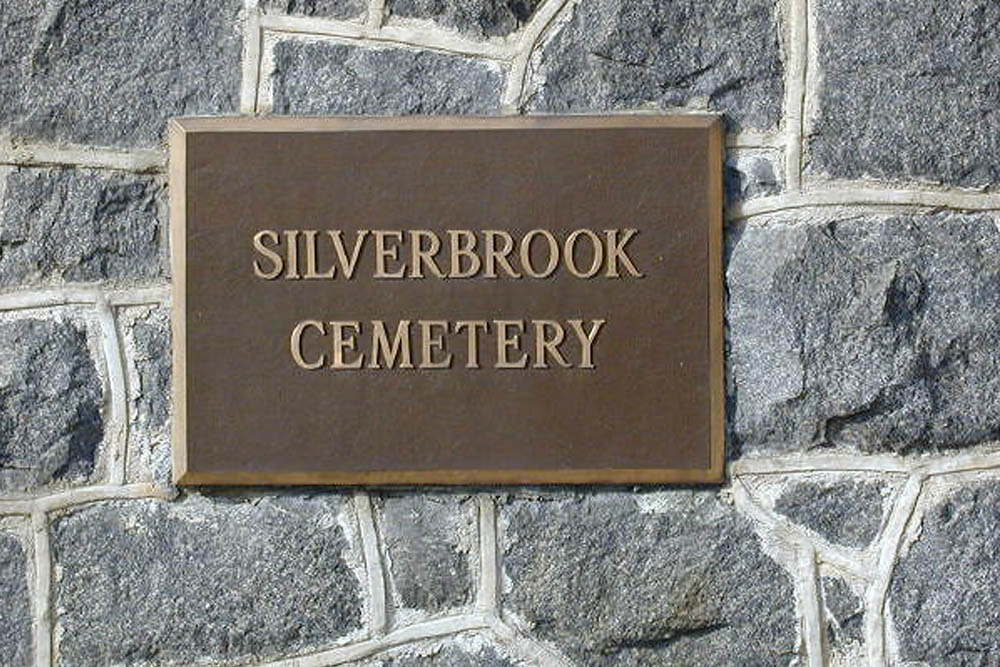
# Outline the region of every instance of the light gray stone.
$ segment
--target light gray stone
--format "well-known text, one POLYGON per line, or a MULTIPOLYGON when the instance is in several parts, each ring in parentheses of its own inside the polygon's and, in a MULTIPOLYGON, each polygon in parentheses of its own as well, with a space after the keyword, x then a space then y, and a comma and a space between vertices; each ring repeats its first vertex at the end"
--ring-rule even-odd
POLYGON ((523 662, 513 660, 501 654, 495 647, 487 644, 476 646, 467 646, 456 643, 450 643, 442 646, 381 657, 365 663, 363 667, 527 667, 523 662))
POLYGON ((0 285, 27 285, 41 283, 140 280, 162 275, 160 211, 165 212, 165 190, 153 177, 101 171, 20 168, 12 171, 7 178, 0 216, 0 285))
POLYGON ((940 213, 827 218, 807 213, 730 226, 728 267, 729 393, 733 453, 799 451, 819 447, 834 447, 871 452, 909 452, 969 446, 1000 438, 1000 308, 1000 230, 988 215, 940 213))
POLYGON ((170 413, 171 369, 172 358, 171 353, 170 323, 168 313, 162 310, 155 310, 143 317, 137 318, 131 328, 131 337, 134 347, 134 361, 139 379, 138 396, 134 402, 134 413, 136 421, 144 428, 155 429, 165 425, 170 413))
POLYGON ((476 530, 476 506, 469 497, 440 494, 387 496, 382 499, 379 512, 384 544, 395 588, 404 606, 434 612, 471 603, 473 597, 473 583, 470 565, 470 549, 476 530))
POLYGON ((714 492, 674 490, 660 494, 655 512, 640 512, 636 494, 603 493, 508 501, 501 510, 505 531, 504 571, 509 580, 504 605, 532 625, 535 635, 554 643, 581 664, 605 667, 661 665, 778 665, 787 666, 797 652, 794 598, 789 578, 764 552, 749 522, 718 500, 714 492))
POLYGON ((517 30, 530 20, 541 0, 387 0, 386 4, 391 17, 428 19, 471 37, 487 38, 497 36, 505 36, 517 30))
POLYGON ((527 108, 554 112, 629 109, 655 104, 660 107, 695 106, 724 112, 732 128, 771 128, 777 125, 782 109, 784 67, 779 46, 778 4, 768 0, 722 0, 711 2, 665 2, 658 0, 610 0, 577 4, 570 22, 540 49, 537 71, 532 73, 541 83, 528 89, 527 108))
POLYGON ((783 187, 777 162, 777 153, 762 151, 730 150, 727 154, 725 166, 725 192, 727 204, 734 205, 758 197, 778 194, 783 187))
POLYGON ((22 541, 15 536, 0 529, 0 602, 0 663, 7 667, 27 667, 32 664, 31 653, 31 613, 28 587, 27 558, 22 541))
POLYGON ((367 48, 336 43, 285 41, 275 46, 274 111, 281 114, 369 114, 373 115, 446 114, 482 114, 496 111, 499 105, 501 74, 493 65, 453 55, 399 48, 367 48))
POLYGON ((103 388, 88 346, 88 336, 83 325, 69 320, 25 319, 0 323, 0 491, 31 491, 50 484, 83 484, 94 477, 104 428, 102 413, 103 388))
POLYGON ((975 667, 1000 665, 1000 558, 1000 488, 994 480, 971 485, 954 493, 928 511, 922 519, 920 536, 898 563, 892 576, 889 601, 902 659, 924 664, 975 667))
POLYGON ((358 19, 364 16, 368 5, 362 0, 260 0, 259 6, 266 13, 270 13, 316 17, 344 20, 358 19))
POLYGON ((823 577, 821 581, 824 602, 827 615, 826 638, 834 650, 846 653, 850 651, 850 645, 862 643, 863 637, 863 602, 860 597, 853 593, 848 585, 841 579, 823 577))
POLYGON ((849 481, 829 485, 812 482, 802 482, 791 485, 776 501, 775 509, 793 521, 814 531, 833 543, 856 548, 865 548, 877 537, 883 515, 882 485, 877 482, 849 481))
POLYGON ((2 3, 0 21, 5 30, 0 61, 0 125, 9 127, 13 136, 81 144, 154 147, 163 135, 166 118, 173 116, 237 111, 241 41, 238 21, 242 0, 136 0, 125 3, 112 0, 97 0, 92 2, 28 0, 2 3))
POLYGON ((822 0, 814 4, 817 19, 819 67, 822 79, 817 116, 809 138, 810 170, 840 178, 872 177, 897 181, 925 180, 964 186, 996 185, 1000 179, 1000 46, 996 27, 1000 19, 1000 5, 994 0, 953 0, 949 2, 844 0, 822 0))
POLYGON ((253 497, 187 497, 174 503, 152 500, 99 503, 56 519, 52 529, 53 559, 61 575, 55 583, 55 608, 58 620, 60 664, 69 666, 102 664, 187 665, 209 660, 271 657, 327 646, 361 627, 360 585, 344 559, 349 546, 337 521, 346 500, 340 495, 296 495, 253 497))

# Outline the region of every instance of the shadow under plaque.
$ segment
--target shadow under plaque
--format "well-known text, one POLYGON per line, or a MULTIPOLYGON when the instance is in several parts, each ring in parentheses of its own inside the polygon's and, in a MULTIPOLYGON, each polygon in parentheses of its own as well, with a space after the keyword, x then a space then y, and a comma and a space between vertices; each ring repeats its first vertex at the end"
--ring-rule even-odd
POLYGON ((476 118, 187 118, 169 122, 175 404, 174 475, 178 484, 366 484, 711 483, 723 480, 724 426, 722 290, 722 121, 714 116, 630 116, 476 118))

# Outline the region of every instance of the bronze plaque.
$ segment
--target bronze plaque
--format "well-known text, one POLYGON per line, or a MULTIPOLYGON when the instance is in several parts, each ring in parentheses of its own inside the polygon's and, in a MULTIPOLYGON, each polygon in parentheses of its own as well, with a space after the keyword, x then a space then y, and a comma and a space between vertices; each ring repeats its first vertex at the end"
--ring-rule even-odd
POLYGON ((724 444, 722 286, 722 124, 711 116, 604 116, 598 117, 236 119, 192 118, 170 123, 175 411, 174 474, 178 484, 340 484, 701 483, 722 481, 724 444))

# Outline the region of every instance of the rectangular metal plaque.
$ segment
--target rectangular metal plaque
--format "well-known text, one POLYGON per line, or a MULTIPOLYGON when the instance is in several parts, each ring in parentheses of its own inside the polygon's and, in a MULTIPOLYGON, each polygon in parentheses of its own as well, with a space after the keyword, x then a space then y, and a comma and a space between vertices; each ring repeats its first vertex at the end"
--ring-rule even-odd
POLYGON ((169 124, 175 404, 174 475, 179 484, 719 483, 723 476, 722 173, 723 129, 715 117, 661 116, 460 118, 182 119, 169 124))

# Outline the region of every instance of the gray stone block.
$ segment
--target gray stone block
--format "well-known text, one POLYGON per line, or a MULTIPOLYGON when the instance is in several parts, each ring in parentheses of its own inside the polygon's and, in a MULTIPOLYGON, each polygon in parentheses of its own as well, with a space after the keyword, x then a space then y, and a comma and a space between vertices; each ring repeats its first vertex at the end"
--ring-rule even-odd
POLYGON ((727 205, 734 205, 754 198, 778 194, 782 189, 780 156, 776 151, 738 149, 727 151, 725 166, 725 195, 727 205))
POLYGON ((473 596, 473 571, 470 565, 470 557, 476 538, 476 503, 467 496, 439 494, 387 496, 381 500, 379 514, 383 542, 395 590, 403 606, 434 612, 471 603, 473 596))
POLYGON ((362 18, 366 11, 368 5, 362 0, 259 0, 259 7, 266 13, 271 13, 348 20, 362 18))
POLYGON ((462 636, 457 642, 427 647, 426 646, 408 647, 397 653, 385 655, 363 663, 363 667, 528 667, 525 663, 513 660, 500 652, 496 647, 474 639, 470 640, 462 636))
POLYGON ((1000 487, 994 480, 970 485, 953 493, 927 511, 922 520, 920 536, 898 563, 891 579, 889 605, 891 609, 901 656, 905 660, 931 665, 979 666, 1000 664, 1000 565, 1000 487))
POLYGON ((273 657, 328 646, 361 627, 360 585, 344 558, 349 545, 337 521, 346 501, 341 495, 308 495, 214 497, 190 496, 174 503, 152 500, 99 503, 56 519, 52 529, 53 559, 61 574, 54 587, 61 665, 187 665, 209 660, 273 657))
POLYGON ((8 175, 0 215, 0 286, 30 285, 42 283, 140 280, 162 276, 161 225, 165 225, 165 188, 152 177, 95 170, 17 168, 8 175))
POLYGON ((824 0, 816 2, 819 66, 822 76, 817 115, 809 138, 810 170, 840 178, 872 177, 892 181, 922 180, 977 187, 1000 182, 1000 86, 1000 44, 995 27, 1000 20, 1000 4, 990 0, 872 2, 868 0, 824 0))
POLYGON ((474 38, 483 38, 505 36, 516 31, 530 20, 541 0, 466 0, 446 2, 439 0, 387 0, 386 4, 390 14, 390 20, 394 17, 432 20, 442 25, 474 38))
POLYGON ((654 104, 660 108, 686 106, 723 111, 733 128, 775 128, 781 114, 783 99, 783 64, 779 44, 778 5, 770 0, 724 0, 713 2, 663 2, 656 0, 608 0, 604 2, 583 2, 576 6, 572 19, 541 48, 532 78, 539 83, 528 87, 527 108, 555 112, 630 109, 654 104))
POLYGON ((134 348, 134 361, 139 380, 138 395, 133 404, 135 420, 146 429, 156 429, 165 425, 170 414, 170 401, 172 365, 170 322, 168 312, 161 310, 155 310, 135 320, 131 328, 131 338, 134 348))
POLYGON ((906 452, 965 447, 999 438, 1000 430, 1000 309, 1000 230, 988 215, 938 213, 839 217, 799 214, 728 227, 729 410, 734 454, 747 451, 778 453, 830 446, 866 452, 906 452))
POLYGON ((822 577, 821 581, 823 600, 827 614, 826 636, 831 648, 838 652, 850 654, 852 648, 861 644, 863 640, 863 602, 842 579, 822 577))
POLYGON ((504 568, 510 587, 503 597, 506 607, 531 624, 536 635, 557 645, 580 664, 607 667, 642 665, 778 665, 787 666, 797 651, 793 587, 783 570, 761 551, 761 546, 749 522, 718 500, 714 492, 674 490, 662 493, 655 513, 640 512, 636 494, 603 493, 535 499, 513 499, 502 508, 505 537, 504 568))
POLYGON ((33 663, 31 657, 31 613, 28 586, 27 556, 22 541, 17 537, 0 529, 0 602, 0 663, 7 667, 27 667, 33 663))
POLYGON ((24 2, 5 2, 0 12, 4 35, 0 58, 0 127, 9 126, 13 137, 94 145, 151 147, 160 141, 168 116, 236 112, 238 108, 239 62, 242 45, 237 21, 243 3, 239 0, 138 0, 126 3, 109 0, 86 2, 28 0, 24 2))
POLYGON ((775 510, 797 523, 814 531, 832 543, 857 548, 866 548, 877 536, 883 516, 883 505, 882 484, 875 482, 849 481, 829 485, 811 482, 796 483, 789 487, 776 501, 775 510))
POLYGON ((102 411, 104 400, 103 385, 92 358, 84 325, 69 320, 25 319, 0 323, 0 491, 32 491, 50 484, 72 484, 85 483, 94 477, 104 430, 102 411))
POLYGON ((400 48, 367 48, 328 42, 284 41, 275 46, 274 112, 281 114, 370 114, 374 115, 445 114, 481 114, 497 111, 503 77, 496 66, 458 56, 400 48))

